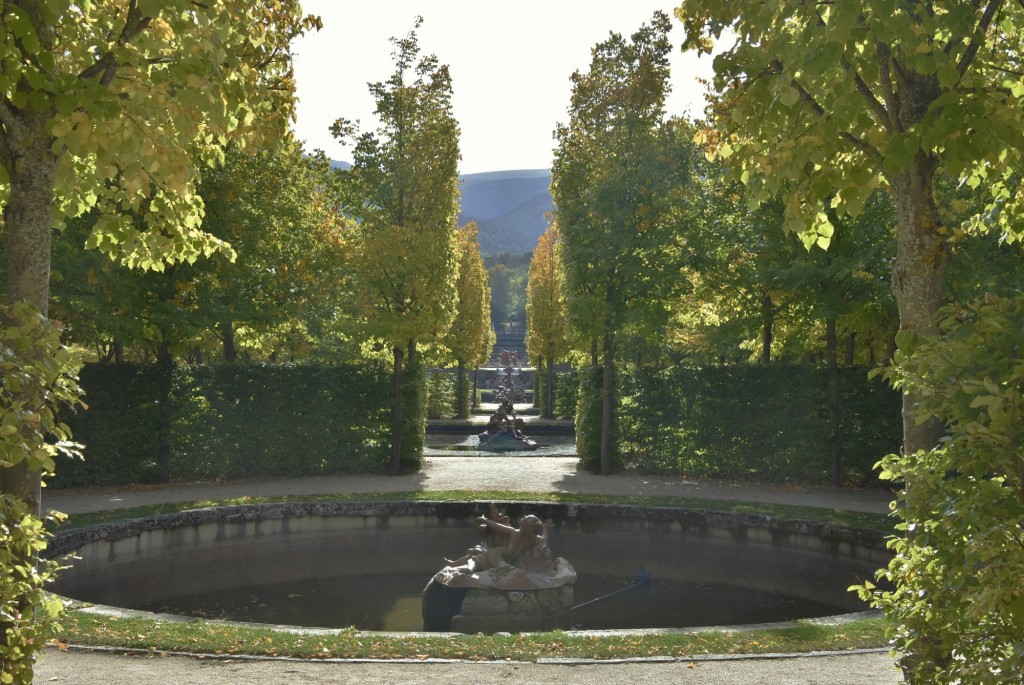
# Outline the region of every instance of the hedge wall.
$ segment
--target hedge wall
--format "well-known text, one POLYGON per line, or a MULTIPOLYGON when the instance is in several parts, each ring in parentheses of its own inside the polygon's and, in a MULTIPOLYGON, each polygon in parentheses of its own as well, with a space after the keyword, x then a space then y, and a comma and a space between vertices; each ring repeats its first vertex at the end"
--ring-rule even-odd
MULTIPOLYGON (((176 366, 172 382, 171 478, 180 481, 269 476, 292 476, 352 472, 383 472, 388 462, 390 439, 390 377, 384 370, 359 366, 281 365, 176 366)), ((49 484, 54 487, 106 485, 157 481, 161 474, 156 462, 158 427, 158 368, 153 365, 125 365, 88 364, 79 375, 89 409, 63 418, 73 430, 75 440, 86 445, 85 462, 61 462, 49 484)), ((423 421, 423 406, 410 411, 410 431, 423 421)), ((417 464, 416 439, 410 439, 410 454, 404 460, 413 469, 417 464)))
MULTIPOLYGON (((617 444, 616 468, 645 472, 819 483, 828 480, 826 374, 823 368, 797 365, 747 365, 730 367, 650 369, 618 373, 619 408, 613 433, 617 444)), ((843 482, 860 485, 878 482, 872 467, 882 456, 899 450, 901 439, 900 398, 881 381, 868 381, 866 368, 844 368, 840 370, 840 436, 843 482)), ((577 412, 578 451, 586 468, 598 468, 600 437, 600 373, 596 370, 581 375, 577 412)))

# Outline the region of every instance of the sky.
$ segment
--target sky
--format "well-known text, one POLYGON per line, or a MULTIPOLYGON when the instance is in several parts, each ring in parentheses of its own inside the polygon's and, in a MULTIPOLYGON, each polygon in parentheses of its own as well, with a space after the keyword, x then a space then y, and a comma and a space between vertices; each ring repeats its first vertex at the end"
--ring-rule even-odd
POLYGON ((390 37, 405 37, 418 14, 425 19, 417 34, 422 55, 435 54, 441 63, 449 65, 453 83, 453 112, 461 127, 461 174, 507 170, 551 168, 555 123, 567 123, 573 71, 589 69, 591 48, 614 31, 628 36, 649 20, 658 8, 672 17, 672 91, 667 101, 667 113, 699 116, 703 109, 703 88, 696 79, 711 76, 711 58, 681 53, 682 26, 671 14, 681 0, 522 0, 499 2, 488 0, 302 0, 303 10, 322 17, 324 28, 301 38, 294 44, 298 102, 295 132, 308 149, 322 149, 333 159, 350 161, 350 151, 331 138, 328 128, 339 117, 360 121, 362 130, 375 129, 374 104, 366 83, 384 81, 394 72, 390 37))

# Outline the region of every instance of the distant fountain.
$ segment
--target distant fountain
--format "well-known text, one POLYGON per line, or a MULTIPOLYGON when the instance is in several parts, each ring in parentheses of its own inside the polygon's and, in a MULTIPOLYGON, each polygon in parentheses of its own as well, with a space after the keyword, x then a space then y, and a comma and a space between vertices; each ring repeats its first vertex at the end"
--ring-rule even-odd
POLYGON ((495 392, 495 399, 499 405, 520 403, 525 401, 525 392, 518 381, 521 371, 518 356, 514 351, 503 350, 499 356, 500 364, 495 392))
POLYGON ((520 372, 518 354, 503 349, 499 357, 501 368, 498 372, 499 379, 495 388, 495 398, 500 406, 490 417, 486 430, 478 435, 481 450, 498 452, 507 451, 525 451, 537 449, 538 444, 523 433, 524 421, 516 415, 514 404, 525 401, 525 392, 518 382, 520 372))

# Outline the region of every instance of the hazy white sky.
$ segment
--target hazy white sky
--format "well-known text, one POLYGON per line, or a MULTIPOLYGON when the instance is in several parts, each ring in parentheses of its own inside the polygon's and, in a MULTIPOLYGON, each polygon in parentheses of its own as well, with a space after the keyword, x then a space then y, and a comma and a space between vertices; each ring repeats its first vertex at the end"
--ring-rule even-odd
MULTIPOLYGON (((680 0, 522 0, 499 2, 482 0, 303 0, 303 9, 323 18, 324 29, 303 38, 295 45, 298 98, 296 133, 309 149, 324 149, 332 159, 350 160, 349 151, 332 140, 327 127, 338 117, 360 120, 364 131, 375 127, 374 104, 366 83, 386 80, 393 71, 390 36, 406 36, 418 14, 425 20, 418 32, 421 54, 436 54, 440 62, 449 65, 453 81, 453 109, 461 128, 462 173, 551 167, 555 123, 567 121, 571 73, 589 68, 591 48, 614 31, 629 36, 659 9, 670 15, 680 0)), ((679 52, 683 28, 673 16, 672 91, 668 101, 668 113, 699 115, 703 108, 703 89, 694 79, 711 75, 711 59, 679 52)))

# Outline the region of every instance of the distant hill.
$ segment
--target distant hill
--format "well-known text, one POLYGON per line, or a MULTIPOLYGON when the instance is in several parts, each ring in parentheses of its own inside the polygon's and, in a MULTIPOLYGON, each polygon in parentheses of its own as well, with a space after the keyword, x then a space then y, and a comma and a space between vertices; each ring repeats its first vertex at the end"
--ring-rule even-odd
POLYGON ((546 214, 554 210, 550 193, 550 173, 546 170, 520 170, 481 173, 460 176, 462 210, 458 218, 460 226, 474 219, 478 225, 481 251, 486 254, 506 252, 519 253, 531 252, 547 226, 546 214))
MULTIPOLYGON (((468 174, 460 177, 461 211, 458 220, 460 226, 474 219, 478 225, 481 250, 484 254, 532 252, 539 237, 547 227, 546 214, 554 210, 550 191, 550 172, 546 170, 515 170, 468 174)), ((347 162, 332 161, 332 168, 350 168, 347 162)))

